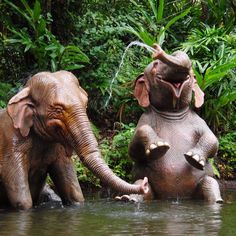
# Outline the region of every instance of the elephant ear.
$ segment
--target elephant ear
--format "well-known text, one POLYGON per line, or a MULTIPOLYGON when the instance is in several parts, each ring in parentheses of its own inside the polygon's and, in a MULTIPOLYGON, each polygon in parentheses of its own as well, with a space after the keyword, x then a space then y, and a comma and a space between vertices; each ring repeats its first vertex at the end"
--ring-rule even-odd
POLYGON ((140 74, 142 75, 138 76, 135 82, 134 96, 136 97, 140 106, 144 107, 148 107, 150 105, 149 96, 149 85, 148 87, 146 80, 145 82, 144 74, 140 74))
POLYGON ((190 71, 190 75, 193 79, 193 87, 192 89, 194 93, 195 105, 195 107, 199 108, 200 107, 203 105, 204 101, 204 92, 200 89, 199 85, 198 85, 192 70, 190 71))
POLYGON ((31 126, 32 128, 33 122, 33 111, 34 105, 29 97, 30 89, 27 87, 20 91, 20 92, 10 99, 7 106, 7 111, 13 122, 14 128, 19 129, 22 136, 24 137, 28 136, 31 126))

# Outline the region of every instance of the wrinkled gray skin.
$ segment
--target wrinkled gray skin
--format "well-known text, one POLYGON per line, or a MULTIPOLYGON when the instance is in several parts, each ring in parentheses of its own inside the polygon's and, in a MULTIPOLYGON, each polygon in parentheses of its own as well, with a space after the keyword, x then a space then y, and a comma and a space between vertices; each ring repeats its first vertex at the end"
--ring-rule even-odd
POLYGON ((198 86, 194 78, 191 68, 191 62, 187 55, 183 52, 179 51, 171 55, 166 54, 158 45, 155 45, 156 51, 154 55, 154 61, 148 65, 143 74, 136 79, 134 94, 140 105, 147 108, 141 117, 136 128, 134 136, 129 147, 129 153, 134 162, 134 176, 136 183, 140 183, 140 179, 146 176, 149 178, 150 190, 146 195, 125 195, 116 199, 132 200, 137 201, 144 199, 167 199, 171 198, 176 199, 189 198, 204 199, 209 202, 222 202, 218 184, 214 178, 212 168, 208 160, 209 157, 213 157, 217 154, 218 144, 217 139, 202 119, 193 111, 189 107, 192 97, 192 92, 195 92, 195 104, 198 108, 203 102, 203 93, 198 86))
POLYGON ((139 185, 132 185, 127 183, 116 176, 109 168, 101 157, 97 142, 92 132, 86 112, 88 98, 86 92, 81 88, 77 79, 73 74, 65 71, 61 71, 53 73, 47 72, 42 72, 35 75, 29 80, 24 88, 9 101, 7 110, 0 110, 0 204, 9 204, 16 209, 27 209, 31 208, 33 204, 37 204, 48 174, 49 174, 64 205, 79 202, 83 202, 84 198, 73 166, 73 162, 71 158, 72 151, 75 151, 84 165, 88 167, 91 171, 105 183, 117 191, 125 193, 144 193, 148 191, 147 182, 147 178, 139 185))

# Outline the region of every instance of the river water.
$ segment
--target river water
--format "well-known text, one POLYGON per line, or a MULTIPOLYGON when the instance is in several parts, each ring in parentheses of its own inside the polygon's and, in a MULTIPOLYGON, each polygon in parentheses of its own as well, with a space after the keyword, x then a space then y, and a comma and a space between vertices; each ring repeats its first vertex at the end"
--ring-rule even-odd
POLYGON ((27 211, 14 211, 0 210, 0 235, 3 236, 52 236, 65 236, 84 235, 88 236, 125 235, 169 235, 220 235, 225 236, 236 235, 236 190, 232 191, 227 191, 224 195, 225 202, 222 206, 218 204, 210 205, 200 201, 156 201, 140 203, 133 203, 117 202, 110 199, 93 199, 88 197, 87 201, 82 205, 74 207, 63 207, 59 202, 55 203, 45 204, 37 208, 27 211))

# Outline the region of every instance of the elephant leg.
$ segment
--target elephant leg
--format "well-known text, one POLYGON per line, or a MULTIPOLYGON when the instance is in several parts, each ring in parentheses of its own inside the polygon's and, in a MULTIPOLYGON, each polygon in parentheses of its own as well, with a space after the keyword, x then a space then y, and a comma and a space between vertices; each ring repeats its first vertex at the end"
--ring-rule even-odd
POLYGON ((18 156, 19 157, 13 159, 8 163, 9 167, 10 168, 4 168, 3 171, 2 177, 2 181, 6 190, 8 198, 12 206, 17 209, 24 210, 28 209, 32 207, 32 200, 29 187, 28 178, 28 168, 27 164, 25 160, 23 159, 28 160, 28 155, 24 158, 22 158, 18 156))
POLYGON ((129 146, 129 153, 131 157, 135 161, 141 161, 151 159, 155 159, 164 155, 170 147, 168 143, 161 139, 156 133, 151 126, 147 125, 143 125, 139 127, 138 127, 135 133, 134 137, 129 146))
POLYGON ((204 197, 202 198, 210 203, 223 203, 223 198, 222 200, 221 195, 218 182, 213 178, 209 176, 205 176, 200 182, 198 186, 198 195, 199 193, 201 197, 204 197))
POLYGON ((47 176, 47 173, 45 169, 45 171, 41 171, 43 170, 39 168, 35 170, 34 173, 30 173, 29 180, 29 184, 32 198, 33 202, 33 204, 39 204, 42 202, 42 198, 41 195, 44 189, 45 184, 47 176))
POLYGON ((218 148, 218 141, 214 134, 211 131, 205 124, 201 126, 203 127, 202 128, 201 132, 202 134, 195 146, 185 154, 185 157, 188 162, 193 166, 198 169, 203 170, 205 167, 207 160, 208 157, 213 157, 216 155, 218 148))
POLYGON ((60 153, 58 153, 58 157, 56 161, 51 164, 49 170, 49 174, 55 186, 58 193, 61 198, 64 205, 69 205, 78 202, 83 202, 84 200, 83 194, 78 181, 76 173, 74 169, 73 162, 71 158, 67 156, 66 156, 64 152, 60 153))
MULTIPOLYGON (((145 194, 134 194, 118 196, 115 197, 115 200, 119 201, 123 201, 140 202, 149 200, 153 200, 154 198, 154 193, 149 183, 148 185, 148 192, 145 194)), ((144 181, 141 179, 140 179, 134 182, 136 183, 133 184, 139 185, 144 181)))

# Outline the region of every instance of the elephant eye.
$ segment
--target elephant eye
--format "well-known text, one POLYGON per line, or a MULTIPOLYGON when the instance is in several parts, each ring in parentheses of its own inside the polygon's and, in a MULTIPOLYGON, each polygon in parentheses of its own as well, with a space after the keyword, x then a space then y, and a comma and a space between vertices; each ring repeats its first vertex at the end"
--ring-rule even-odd
POLYGON ((62 114, 64 109, 63 108, 63 107, 59 105, 55 105, 51 107, 51 111, 54 115, 58 115, 62 114))
POLYGON ((57 109, 56 108, 55 113, 60 114, 61 113, 61 109, 57 109))
POLYGON ((60 107, 56 107, 58 108, 54 109, 54 113, 59 114, 61 114, 63 111, 64 110, 60 107))

